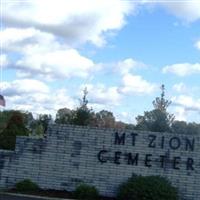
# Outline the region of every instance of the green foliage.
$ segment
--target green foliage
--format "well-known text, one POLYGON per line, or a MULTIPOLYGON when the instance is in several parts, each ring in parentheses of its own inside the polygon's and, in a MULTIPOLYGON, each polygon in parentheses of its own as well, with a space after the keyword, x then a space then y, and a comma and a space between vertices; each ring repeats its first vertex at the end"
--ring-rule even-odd
POLYGON ((74 116, 74 111, 71 110, 67 108, 62 108, 58 110, 56 116, 55 122, 58 124, 72 124, 72 123, 74 116))
POLYGON ((92 109, 89 109, 87 105, 88 103, 87 97, 88 91, 87 93, 87 89, 86 87, 83 91, 83 97, 81 101, 80 99, 80 106, 75 110, 74 115, 72 121, 73 124, 78 125, 82 125, 84 126, 89 125, 90 122, 92 118, 93 112, 92 114, 92 109))
POLYGON ((79 109, 78 107, 76 111, 75 112, 74 119, 73 117, 72 124, 85 126, 89 125, 90 121, 92 118, 92 114, 91 110, 87 109, 83 109, 81 106, 79 109))
POLYGON ((15 146, 16 136, 29 135, 29 132, 27 128, 25 127, 23 115, 20 112, 16 111, 17 112, 13 112, 12 115, 9 120, 7 124, 5 129, 0 133, 0 149, 4 149, 13 150, 15 149, 15 146))
POLYGON ((76 189, 74 193, 75 198, 82 200, 95 200, 99 199, 99 194, 97 190, 94 186, 90 186, 85 184, 80 184, 82 185, 79 185, 76 189))
POLYGON ((174 121, 172 125, 172 132, 174 133, 183 134, 187 134, 187 123, 183 121, 174 121))
POLYGON ((102 110, 102 111, 95 113, 91 108, 90 110, 87 106, 87 104, 82 104, 81 102, 80 107, 79 106, 76 110, 72 110, 65 108, 60 109, 57 111, 56 118, 55 122, 59 124, 70 124, 81 125, 85 126, 85 125, 94 127, 113 128, 114 128, 117 124, 118 128, 124 127, 127 125, 124 123, 120 122, 116 122, 113 113, 106 110, 102 110))
POLYGON ((187 134, 200 134, 200 124, 194 123, 195 122, 191 123, 188 123, 187 126, 187 134))
POLYGON ((161 111, 165 112, 171 103, 171 101, 165 99, 165 87, 163 83, 161 86, 161 95, 160 97, 156 97, 156 99, 152 102, 155 109, 157 109, 161 111))
POLYGON ((115 126, 115 116, 114 118, 113 113, 106 110, 101 110, 101 111, 96 113, 95 118, 96 123, 95 126, 107 128, 114 128, 115 126))
POLYGON ((10 111, 5 111, 1 112, 0 110, 0 134, 7 126, 8 122, 12 115, 14 111, 12 110, 8 110, 10 111))
POLYGON ((172 125, 172 131, 173 133, 184 134, 200 134, 200 124, 194 123, 195 122, 191 123, 188 123, 184 121, 174 121, 172 125))
POLYGON ((178 200, 178 194, 176 188, 173 187, 166 179, 159 176, 145 176, 147 177, 139 176, 133 176, 132 178, 128 179, 128 181, 120 186, 119 189, 117 197, 118 200, 178 200))
POLYGON ((16 182, 15 189, 18 191, 23 192, 38 191, 40 189, 38 185, 30 180, 28 179, 24 179, 26 180, 21 181, 17 183, 16 182))
POLYGON ((174 116, 173 114, 169 114, 167 111, 168 106, 171 104, 171 101, 166 100, 164 97, 165 95, 164 91, 165 89, 163 84, 161 87, 162 91, 161 96, 156 98, 153 102, 154 109, 152 111, 148 111, 144 112, 144 116, 140 115, 137 117, 136 118, 137 123, 135 129, 138 130, 143 130, 157 132, 172 132, 171 127, 172 124, 174 120, 174 116))
POLYGON ((6 128, 8 124, 11 117, 17 113, 20 115, 21 115, 22 120, 24 125, 29 129, 29 128, 31 124, 34 120, 32 113, 27 111, 23 112, 25 111, 9 110, 8 110, 1 112, 0 110, 0 133, 6 128))
POLYGON ((39 120, 39 125, 42 125, 42 127, 44 131, 44 134, 47 130, 49 122, 53 121, 52 120, 52 116, 50 115, 45 114, 41 114, 40 113, 39 118, 38 122, 39 120))
POLYGON ((43 128, 42 124, 38 124, 35 128, 35 134, 39 136, 42 136, 44 133, 44 126, 43 128))
POLYGON ((140 130, 144 130, 156 132, 171 132, 171 128, 172 120, 173 120, 169 114, 158 109, 154 109, 156 110, 148 111, 144 112, 144 114, 145 115, 136 117, 137 124, 135 128, 135 129, 140 130))
POLYGON ((83 92, 83 97, 80 101, 80 105, 76 110, 72 110, 65 108, 59 109, 56 115, 56 119, 55 122, 59 124, 69 124, 80 125, 85 126, 90 124, 92 120, 93 116, 93 112, 91 108, 90 110, 87 105, 88 104, 87 95, 88 94, 87 89, 84 89, 83 92))
MULTIPOLYGON (((70 124, 86 126, 114 128, 115 126, 115 118, 113 115, 113 113, 105 110, 103 110, 97 113, 94 113, 93 110, 88 108, 88 104, 87 95, 88 93, 86 87, 83 91, 83 96, 81 100, 80 98, 80 103, 79 107, 75 110, 71 110, 67 108, 63 108, 58 110, 56 115, 56 119, 55 122, 59 124, 70 124)), ((118 124, 121 128, 122 124, 125 128, 125 124, 119 123, 118 124)))
POLYGON ((52 116, 50 115, 45 114, 41 114, 37 116, 39 117, 36 119, 31 120, 31 122, 29 124, 29 128, 31 132, 31 134, 36 135, 42 136, 47 130, 49 123, 53 121, 52 118, 52 116))

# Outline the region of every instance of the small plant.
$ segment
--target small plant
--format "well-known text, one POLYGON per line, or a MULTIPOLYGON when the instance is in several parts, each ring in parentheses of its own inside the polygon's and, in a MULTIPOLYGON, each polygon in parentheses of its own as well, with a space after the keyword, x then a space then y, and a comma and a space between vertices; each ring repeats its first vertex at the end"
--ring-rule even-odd
POLYGON ((129 179, 119 187, 119 191, 117 197, 118 200, 178 200, 178 194, 176 188, 173 187, 166 179, 159 176, 145 176, 147 177, 139 176, 135 176, 135 175, 129 179))
POLYGON ((24 179, 26 180, 21 181, 17 183, 16 182, 15 188, 17 191, 24 192, 36 191, 40 189, 38 185, 30 180, 28 179, 24 179))
POLYGON ((87 184, 82 184, 80 185, 76 188, 76 189, 74 194, 75 198, 82 200, 95 200, 99 199, 99 194, 97 190, 94 186, 86 185, 87 184))

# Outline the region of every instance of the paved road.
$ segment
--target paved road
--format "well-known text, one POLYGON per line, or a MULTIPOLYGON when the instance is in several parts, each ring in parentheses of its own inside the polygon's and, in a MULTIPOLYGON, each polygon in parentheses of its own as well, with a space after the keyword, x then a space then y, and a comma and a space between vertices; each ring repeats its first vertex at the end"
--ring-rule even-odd
MULTIPOLYGON (((18 194, 16 195, 10 194, 12 195, 6 194, 4 194, 0 193, 0 200, 60 200, 60 198, 56 198, 42 197, 41 198, 39 197, 33 198, 35 197, 26 197, 22 195, 18 194)), ((66 200, 68 199, 64 199, 62 200, 66 200)), ((70 200, 69 198, 68 200, 70 200)), ((71 200, 73 200, 72 198, 71 200)))
POLYGON ((44 199, 34 198, 20 197, 8 195, 2 194, 0 194, 0 200, 42 200, 44 199))
POLYGON ((34 198, 20 197, 22 196, 19 197, 10 195, 0 194, 0 200, 43 200, 45 199, 38 198, 34 198))

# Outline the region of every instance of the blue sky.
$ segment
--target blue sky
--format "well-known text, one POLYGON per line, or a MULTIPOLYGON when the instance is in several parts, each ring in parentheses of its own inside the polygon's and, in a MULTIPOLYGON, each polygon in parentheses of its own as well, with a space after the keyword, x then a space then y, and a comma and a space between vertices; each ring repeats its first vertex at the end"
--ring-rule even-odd
POLYGON ((37 0, 31 1, 1 0, 1 30, 0 34, 1 44, 1 60, 2 78, 0 86, 1 92, 5 97, 7 104, 6 109, 12 109, 29 110, 35 114, 42 113, 48 113, 54 115, 59 108, 67 107, 72 109, 78 107, 78 100, 82 95, 82 90, 87 86, 90 105, 95 111, 105 109, 113 112, 117 119, 127 122, 135 122, 135 117, 145 111, 153 109, 152 102, 156 96, 160 95, 160 85, 165 83, 166 91, 166 98, 172 101, 169 111, 175 114, 177 120, 182 120, 200 122, 200 5, 199 0, 153 1, 87 0, 81 1, 59 0, 41 1, 37 0))

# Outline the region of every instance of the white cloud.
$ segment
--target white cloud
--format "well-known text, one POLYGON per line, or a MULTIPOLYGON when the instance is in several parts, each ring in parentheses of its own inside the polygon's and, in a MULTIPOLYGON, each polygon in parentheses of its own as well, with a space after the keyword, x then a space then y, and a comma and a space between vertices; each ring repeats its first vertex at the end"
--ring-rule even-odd
POLYGON ((172 89, 176 92, 177 92, 183 95, 183 94, 189 96, 193 96, 194 94, 198 94, 200 90, 200 86, 198 84, 194 85, 188 85, 182 82, 175 84, 172 86, 172 89))
POLYGON ((86 84, 81 86, 81 90, 82 92, 84 88, 87 87, 88 93, 89 102, 92 104, 101 105, 107 106, 110 105, 110 106, 115 105, 113 106, 119 105, 122 97, 120 93, 118 92, 118 88, 114 86, 112 87, 106 87, 105 85, 101 84, 96 84, 94 85, 90 84, 86 84))
POLYGON ((179 18, 188 23, 190 23, 200 19, 200 14, 199 9, 200 11, 200 5, 198 0, 174 0, 176 1, 170 0, 144 0, 139 4, 149 6, 147 5, 154 6, 161 6, 165 9, 171 14, 179 18))
POLYGON ((198 41, 197 41, 195 45, 196 47, 196 48, 200 50, 200 40, 198 41))
POLYGON ((11 59, 11 64, 9 67, 17 70, 17 76, 21 78, 46 78, 44 80, 74 77, 86 78, 94 71, 98 70, 98 64, 96 64, 90 59, 80 54, 78 50, 74 49, 74 45, 86 42, 91 42, 98 46, 102 46, 105 42, 105 35, 107 32, 120 29, 125 23, 125 16, 130 13, 131 9, 135 6, 127 2, 123 2, 119 0, 110 0, 112 1, 100 0, 95 1, 89 0, 85 0, 84 3, 79 1, 69 1, 65 0, 51 1, 44 0, 44 1, 35 0, 26 2, 14 1, 4 2, 2 16, 7 28, 0 32, 0 36, 2 40, 3 50, 7 53, 7 57, 11 56, 10 52, 15 54, 16 56, 11 59))
POLYGON ((9 62, 8 58, 6 54, 1 54, 0 57, 0 67, 6 67, 9 63, 9 62))
POLYGON ((84 78, 88 76, 90 71, 94 69, 95 69, 94 62, 89 59, 80 55, 75 49, 62 50, 58 50, 53 52, 49 51, 42 54, 35 52, 35 51, 34 47, 29 49, 21 59, 16 62, 15 68, 19 70, 23 73, 21 76, 31 77, 35 75, 48 78, 51 79, 63 78, 76 77, 80 77, 84 78))
POLYGON ((175 115, 176 119, 177 120, 181 120, 188 121, 192 116, 196 118, 193 119, 197 120, 197 116, 200 116, 200 98, 195 98, 191 96, 187 95, 178 95, 180 96, 176 96, 172 97, 172 106, 174 106, 174 111, 173 111, 175 115))
MULTIPOLYGON (((56 40, 55 36, 51 34, 39 31, 34 28, 23 28, 25 29, 19 28, 5 28, 0 32, 0 36, 2 44, 2 50, 9 51, 15 51, 21 53, 22 53, 26 52, 27 48, 31 48, 32 45, 38 45, 38 49, 40 46, 40 52, 43 50, 49 49, 50 48, 51 50, 61 48, 61 46, 56 40), (51 49, 52 45, 54 48, 51 49)), ((66 46, 62 45, 65 47, 66 49, 66 46)))
POLYGON ((120 91, 121 92, 125 94, 133 93, 136 94, 149 94, 153 92, 156 88, 156 85, 145 80, 141 77, 142 76, 136 75, 127 74, 123 76, 123 86, 119 89, 120 91))
POLYGON ((7 109, 23 110, 27 110, 34 113, 35 114, 39 114, 44 113, 51 114, 55 116, 56 111, 60 108, 66 107, 71 109, 75 107, 75 104, 73 99, 68 95, 68 91, 65 89, 56 89, 53 91, 44 83, 40 81, 32 79, 20 79, 22 80, 17 80, 10 82, 3 82, 0 89, 4 95, 6 100, 6 105, 7 109))
POLYGON ((186 91, 187 89, 185 84, 181 82, 181 83, 174 84, 173 86, 173 90, 175 90, 177 92, 182 93, 186 91))
POLYGON ((200 5, 199 1, 195 0, 185 1, 180 0, 180 2, 176 1, 174 2, 170 0, 166 0, 159 4, 163 5, 168 11, 177 17, 184 20, 184 21, 189 22, 193 22, 200 19, 200 5))
POLYGON ((182 121, 186 121, 187 120, 187 116, 188 114, 185 109, 186 108, 180 107, 175 107, 174 113, 175 117, 175 120, 182 121))
POLYGON ((25 95, 33 93, 48 93, 49 91, 49 89, 47 85, 40 81, 32 79, 23 79, 19 80, 15 80, 11 82, 2 82, 1 91, 2 89, 3 94, 5 94, 7 96, 16 96, 25 95))
POLYGON ((181 106, 182 107, 186 110, 191 111, 195 111, 199 112, 200 110, 200 99, 194 99, 190 96, 184 95, 179 95, 181 96, 173 97, 172 100, 173 105, 181 106))
POLYGON ((95 65, 93 61, 83 56, 76 50, 67 46, 66 44, 60 44, 53 35, 48 33, 44 33, 40 31, 33 28, 23 29, 9 28, 3 30, 0 34, 3 44, 4 51, 13 52, 17 55, 21 55, 11 62, 14 62, 9 67, 17 70, 17 74, 19 77, 28 78, 36 77, 50 79, 66 78, 74 76, 86 78, 92 70, 96 70, 95 65))
POLYGON ((164 67, 162 71, 163 73, 167 73, 168 72, 176 74, 176 75, 184 77, 185 76, 193 74, 200 73, 200 63, 191 64, 189 63, 182 63, 180 64, 175 64, 167 66, 164 67))
MULTIPOLYGON (((134 13, 136 4, 130 1, 112 0, 88 0, 80 1, 76 0, 72 1, 68 0, 42 0, 19 1, 11 0, 9 1, 3 1, 3 8, 5 8, 2 15, 5 29, 0 34, 1 41, 3 42, 3 50, 5 54, 1 55, 0 59, 3 65, 17 70, 17 75, 26 79, 17 80, 10 82, 5 82, 1 85, 6 98, 8 109, 20 109, 27 110, 38 113, 54 113, 60 108, 65 107, 72 108, 75 106, 74 101, 69 95, 69 91, 65 89, 56 90, 52 91, 45 83, 32 79, 27 79, 32 77, 45 78, 42 80, 75 77, 87 78, 96 68, 97 64, 90 59, 81 54, 76 48, 81 44, 89 42, 97 46, 102 46, 106 44, 106 36, 112 32, 121 29, 126 23, 125 16, 134 13)), ((145 80, 140 76, 130 74, 135 68, 142 67, 143 64, 130 58, 121 61, 116 64, 123 78, 121 87, 114 86, 110 87, 96 84, 92 85, 88 85, 89 95, 92 94, 91 101, 95 106, 101 109, 119 105, 120 104, 124 94, 150 94, 156 88, 155 84, 149 82, 145 80)), ((161 5, 174 15, 189 22, 192 22, 199 19, 199 6, 192 3, 190 5, 166 2, 161 5)), ((195 73, 200 71, 198 63, 193 65, 186 63, 187 67, 177 71, 183 71, 178 73, 170 66, 162 71, 166 72, 175 72, 183 76, 188 74, 195 73)), ((183 115, 185 107, 176 98, 176 102, 182 110, 176 111, 183 115)), ((198 104, 192 98, 191 106, 186 109, 198 108, 198 104)), ((176 85, 175 89, 180 91, 184 88, 180 85, 176 85)), ((123 113, 124 118, 128 117, 127 113, 123 113)), ((200 49, 200 43, 195 44, 200 49)), ((185 64, 176 64, 180 66, 185 64)))
POLYGON ((106 32, 120 29, 125 23, 125 16, 130 13, 131 9, 135 6, 129 2, 118 0, 95 0, 97 1, 89 0, 80 1, 76 0, 72 1, 66 0, 50 0, 42 0, 26 1, 14 1, 6 3, 5 1, 3 16, 3 20, 7 26, 24 27, 35 27, 35 28, 43 31, 52 33, 56 35, 64 37, 67 42, 70 43, 85 42, 89 41, 98 46, 102 46, 105 42, 104 36, 106 32))
POLYGON ((121 113, 118 112, 116 113, 115 114, 116 121, 121 121, 127 123, 132 123, 132 125, 135 121, 135 117, 133 113, 125 112, 119 112, 121 113))
POLYGON ((126 58, 128 59, 125 59, 121 61, 120 61, 116 64, 116 68, 119 70, 122 75, 128 74, 131 70, 138 68, 142 68, 145 67, 145 64, 141 63, 143 62, 135 61, 135 60, 131 58, 126 58))

